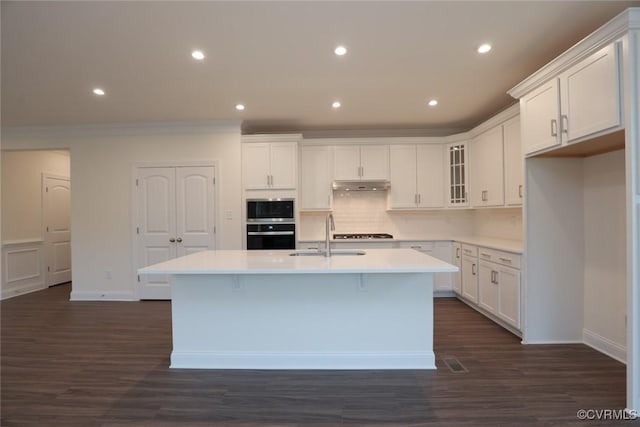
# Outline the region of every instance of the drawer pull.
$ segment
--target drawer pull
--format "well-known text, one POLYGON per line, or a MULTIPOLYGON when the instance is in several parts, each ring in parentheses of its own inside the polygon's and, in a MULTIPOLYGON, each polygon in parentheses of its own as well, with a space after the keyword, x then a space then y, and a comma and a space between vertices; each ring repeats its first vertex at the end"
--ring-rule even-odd
POLYGON ((509 259, 500 257, 499 260, 503 262, 511 264, 511 260, 509 259))
POLYGON ((423 248, 420 246, 411 246, 412 249, 416 249, 419 250, 423 248))
POLYGON ((481 256, 485 258, 489 258, 492 257, 488 254, 484 253, 480 253, 481 256))

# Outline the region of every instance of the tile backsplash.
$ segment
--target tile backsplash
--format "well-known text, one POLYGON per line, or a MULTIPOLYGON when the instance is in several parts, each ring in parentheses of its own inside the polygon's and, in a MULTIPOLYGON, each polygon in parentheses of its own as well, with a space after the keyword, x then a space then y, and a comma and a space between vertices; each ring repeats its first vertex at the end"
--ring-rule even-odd
MULTIPOLYGON (((398 238, 450 238, 460 236, 479 236, 518 240, 522 238, 521 208, 482 209, 476 210, 460 209, 425 211, 387 211, 387 191, 335 191, 333 202, 333 212, 336 228, 333 233, 389 233, 398 238)), ((299 235, 301 240, 320 240, 324 238, 326 212, 302 212, 300 219, 299 235)))

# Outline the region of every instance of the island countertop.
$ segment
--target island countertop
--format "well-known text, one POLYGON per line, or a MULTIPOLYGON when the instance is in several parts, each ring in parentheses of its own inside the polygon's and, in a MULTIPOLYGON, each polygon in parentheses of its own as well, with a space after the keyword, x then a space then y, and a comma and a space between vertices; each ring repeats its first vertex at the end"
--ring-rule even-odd
POLYGON ((139 269, 138 274, 202 275, 245 274, 324 274, 381 273, 433 273, 458 271, 458 267, 411 249, 367 249, 364 255, 338 255, 345 250, 335 250, 331 251, 338 254, 330 257, 318 256, 290 256, 294 252, 313 252, 311 251, 277 250, 216 250, 199 252, 139 269))

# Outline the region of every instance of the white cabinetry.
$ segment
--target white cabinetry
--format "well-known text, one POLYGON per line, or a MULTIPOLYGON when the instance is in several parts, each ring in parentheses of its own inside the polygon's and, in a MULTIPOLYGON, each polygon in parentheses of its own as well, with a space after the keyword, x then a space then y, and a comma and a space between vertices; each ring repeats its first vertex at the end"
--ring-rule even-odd
POLYGON ((248 142, 242 144, 242 159, 243 177, 244 189, 249 190, 272 189, 296 189, 297 185, 297 142, 248 142))
POLYGON ((471 204, 474 206, 497 206, 504 205, 504 163, 503 132, 501 124, 481 134, 472 141, 471 154, 471 204))
POLYGON ((459 271, 452 274, 452 289, 456 294, 461 295, 462 293, 462 251, 461 244, 455 241, 452 245, 452 263, 458 267, 459 271))
POLYGON ((468 147, 467 142, 456 142, 445 145, 445 164, 447 168, 446 174, 447 178, 446 193, 447 207, 463 207, 468 206, 468 147))
MULTIPOLYGON (((452 263, 451 241, 416 241, 414 242, 399 242, 397 247, 404 248, 410 248, 429 255, 435 258, 448 263, 452 263)), ((434 273, 434 291, 452 291, 452 273, 434 273)))
POLYGON ((301 210, 330 210, 332 199, 332 147, 326 146, 302 146, 300 149, 300 174, 299 205, 301 210))
POLYGON ((345 146, 334 146, 334 180, 389 180, 389 145, 345 145, 345 146))
POLYGON ((621 128, 621 108, 619 58, 619 43, 612 43, 525 95, 520 100, 522 122, 523 150, 526 155, 557 146, 569 144, 621 128))
POLYGON ((517 329, 520 329, 520 255, 486 248, 478 247, 478 306, 484 310, 517 329))
POLYGON ((505 204, 511 206, 517 206, 522 204, 523 196, 523 172, 524 160, 522 155, 520 129, 520 117, 516 116, 503 124, 504 153, 505 173, 505 204))
POLYGON ((477 304, 478 300, 478 286, 477 265, 478 261, 477 254, 477 247, 462 244, 462 297, 473 303, 477 304))
POLYGON ((444 179, 443 148, 442 144, 425 144, 423 145, 390 145, 390 177, 391 183, 389 203, 391 209, 416 208, 444 208, 444 179))

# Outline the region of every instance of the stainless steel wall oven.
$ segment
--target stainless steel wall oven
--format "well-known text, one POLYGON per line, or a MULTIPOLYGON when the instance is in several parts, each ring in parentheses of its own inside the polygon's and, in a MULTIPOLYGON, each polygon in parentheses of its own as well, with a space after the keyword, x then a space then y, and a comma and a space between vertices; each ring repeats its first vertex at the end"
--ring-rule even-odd
POLYGON ((265 250, 288 249, 295 249, 296 243, 295 218, 294 199, 247 199, 247 229, 246 246, 248 250, 265 250))

